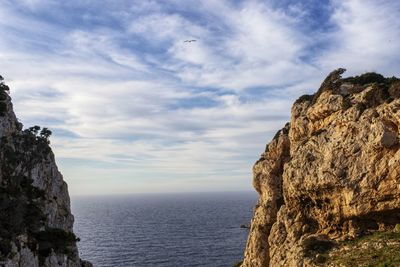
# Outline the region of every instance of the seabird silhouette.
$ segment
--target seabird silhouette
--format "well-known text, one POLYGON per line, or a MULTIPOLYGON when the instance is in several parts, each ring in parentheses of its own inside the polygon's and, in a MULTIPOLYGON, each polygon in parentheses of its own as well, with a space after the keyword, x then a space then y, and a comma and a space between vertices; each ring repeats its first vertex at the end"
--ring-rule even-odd
POLYGON ((183 42, 190 42, 188 43, 192 42, 196 42, 198 40, 193 40, 195 39, 191 40, 186 40, 183 42))

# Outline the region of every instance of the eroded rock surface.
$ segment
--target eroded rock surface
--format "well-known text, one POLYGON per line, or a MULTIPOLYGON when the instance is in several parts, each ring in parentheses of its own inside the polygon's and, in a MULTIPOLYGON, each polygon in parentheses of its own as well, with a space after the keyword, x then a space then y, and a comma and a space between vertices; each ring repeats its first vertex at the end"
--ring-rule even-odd
POLYGON ((327 77, 316 94, 299 98, 292 107, 291 121, 274 138, 253 168, 254 176, 253 184, 260 196, 255 209, 244 258, 243 266, 314 266, 318 264, 318 255, 332 248, 336 242, 357 237, 375 231, 393 229, 396 224, 400 222, 400 153, 399 136, 400 114, 400 81, 395 78, 388 78, 372 73, 345 79, 340 78, 345 69, 338 69, 327 77))
POLYGON ((73 225, 74 219, 70 209, 70 201, 67 186, 56 165, 54 155, 51 150, 48 139, 50 132, 45 129, 41 131, 38 126, 22 131, 22 125, 17 120, 12 107, 11 99, 7 92, 8 88, 1 80, 0 79, 0 266, 10 267, 61 266, 70 267, 91 266, 91 264, 80 260, 76 244, 77 238, 73 232, 73 225))

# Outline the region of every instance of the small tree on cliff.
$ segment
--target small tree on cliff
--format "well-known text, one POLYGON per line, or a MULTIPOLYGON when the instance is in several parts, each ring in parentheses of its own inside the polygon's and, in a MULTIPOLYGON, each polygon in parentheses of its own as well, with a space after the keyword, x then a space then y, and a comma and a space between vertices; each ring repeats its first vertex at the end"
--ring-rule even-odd
POLYGON ((51 130, 50 130, 47 128, 43 128, 40 133, 40 138, 42 138, 46 140, 48 140, 52 133, 51 130))
POLYGON ((4 83, 4 79, 0 74, 0 89, 4 91, 8 91, 10 90, 8 86, 4 83))

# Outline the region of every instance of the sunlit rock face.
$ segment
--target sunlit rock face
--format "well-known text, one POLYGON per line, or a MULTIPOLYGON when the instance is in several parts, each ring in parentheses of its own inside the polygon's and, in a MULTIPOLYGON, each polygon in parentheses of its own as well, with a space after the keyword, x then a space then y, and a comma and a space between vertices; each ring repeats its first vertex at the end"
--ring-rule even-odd
POLYGON ((51 150, 48 139, 50 132, 34 128, 22 131, 22 125, 17 120, 12 107, 11 99, 8 93, 8 88, 1 81, 0 86, 0 231, 0 266, 12 267, 17 266, 66 266, 70 267, 85 266, 91 266, 91 264, 80 260, 76 243, 78 239, 73 233, 73 226, 74 218, 70 210, 70 201, 67 186, 56 165, 54 155, 51 150))
POLYGON ((253 184, 260 196, 255 208, 245 253, 245 258, 242 266, 313 266, 317 264, 319 252, 339 241, 354 238, 369 232, 379 230, 391 230, 400 220, 400 153, 399 136, 400 114, 400 81, 395 78, 385 78, 380 75, 371 73, 346 79, 340 78, 345 69, 338 69, 327 77, 316 94, 299 98, 294 104, 291 111, 291 120, 272 140, 253 168, 254 177, 253 184))

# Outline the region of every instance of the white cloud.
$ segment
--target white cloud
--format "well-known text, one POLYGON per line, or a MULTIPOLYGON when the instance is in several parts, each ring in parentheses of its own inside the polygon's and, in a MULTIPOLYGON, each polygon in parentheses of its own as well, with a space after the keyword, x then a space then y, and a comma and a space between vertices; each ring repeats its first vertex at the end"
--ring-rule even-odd
POLYGON ((398 18, 400 11, 400 3, 393 1, 369 1, 354 0, 350 1, 334 1, 335 5, 335 9, 332 18, 337 28, 331 35, 332 48, 320 57, 321 65, 325 68, 333 68, 341 66, 348 68, 350 74, 354 74, 362 72, 373 71, 381 72, 388 75, 398 75, 398 71, 400 64, 397 59, 398 51, 400 51, 400 22, 398 18))
POLYGON ((285 77, 285 83, 294 82, 305 76, 315 72, 315 68, 301 62, 300 57, 311 40, 296 27, 299 21, 269 7, 256 2, 246 2, 237 9, 234 9, 230 6, 208 1, 207 11, 214 12, 222 10, 216 14, 214 20, 225 27, 224 31, 209 34, 203 37, 199 42, 188 45, 178 43, 169 51, 178 62, 171 61, 167 63, 184 82, 193 83, 199 86, 210 86, 223 87, 235 90, 242 90, 249 87, 268 85, 275 86, 283 84, 281 77, 285 77))
POLYGON ((175 14, 170 15, 161 13, 154 14, 146 15, 134 20, 130 25, 129 32, 142 35, 153 42, 163 42, 167 40, 179 41, 181 42, 187 38, 194 38, 205 35, 205 30, 201 27, 198 26, 183 18, 179 15, 175 14))
POLYGON ((0 15, 10 19, 0 21, 0 69, 10 86, 16 112, 26 126, 39 123, 56 131, 51 141, 73 193, 107 193, 168 190, 220 189, 251 189, 251 166, 265 147, 266 141, 288 120, 292 101, 302 94, 315 92, 325 75, 335 68, 345 66, 352 73, 376 69, 390 75, 398 75, 399 33, 398 4, 390 1, 332 1, 334 12, 330 19, 333 27, 309 32, 302 19, 308 14, 307 5, 289 6, 289 10, 278 9, 268 1, 245 1, 234 4, 230 1, 195 1, 144 1, 128 5, 110 1, 110 10, 96 10, 96 2, 75 3, 71 1, 61 10, 57 4, 44 1, 32 2, 30 12, 24 13, 9 3, 0 7, 0 15), (68 10, 63 9, 77 4, 90 7, 84 14, 74 14, 73 21, 68 21, 68 10), (63 21, 48 20, 36 14, 49 13, 62 15, 63 21), (183 43, 184 39, 197 39, 197 43, 183 43), (99 181, 93 189, 89 185, 94 180, 99 181), (329 45, 319 47, 320 43, 329 45))

